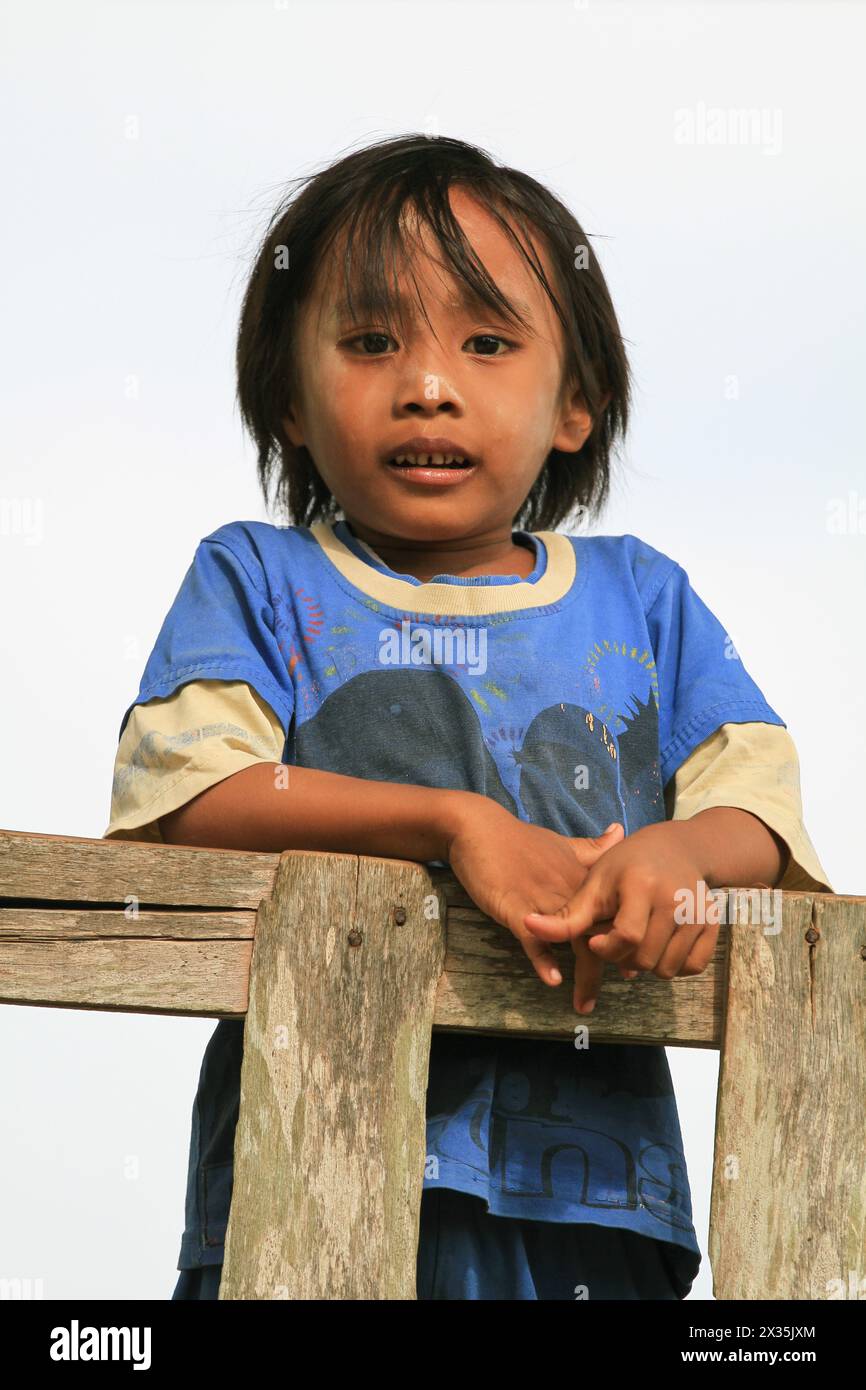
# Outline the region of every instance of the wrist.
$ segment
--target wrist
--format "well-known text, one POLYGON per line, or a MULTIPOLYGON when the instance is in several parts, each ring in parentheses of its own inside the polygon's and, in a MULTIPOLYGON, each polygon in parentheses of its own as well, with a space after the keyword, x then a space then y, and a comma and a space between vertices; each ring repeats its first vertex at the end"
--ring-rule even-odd
POLYGON ((786 843, 755 814, 739 808, 722 806, 709 808, 686 820, 670 823, 679 826, 692 854, 700 868, 700 874, 709 888, 728 887, 773 887, 780 880, 789 857, 786 843))
POLYGON ((447 789, 437 792, 437 803, 434 814, 434 824, 437 841, 441 849, 438 857, 445 862, 450 862, 452 845, 457 836, 479 821, 482 816, 498 810, 504 815, 510 814, 504 808, 490 798, 474 792, 447 789))
POLYGON ((708 829, 706 822, 701 826, 699 816, 667 823, 688 850, 697 866, 699 878, 704 880, 708 888, 720 886, 717 880, 717 868, 712 835, 707 833, 708 829))

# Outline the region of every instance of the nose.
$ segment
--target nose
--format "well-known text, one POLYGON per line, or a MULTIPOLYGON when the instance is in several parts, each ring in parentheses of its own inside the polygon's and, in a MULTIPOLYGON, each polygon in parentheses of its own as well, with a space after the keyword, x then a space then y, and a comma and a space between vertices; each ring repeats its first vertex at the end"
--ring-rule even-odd
POLYGON ((397 413, 434 416, 438 413, 460 415, 466 407, 461 393, 454 380, 453 373, 443 371, 430 361, 429 355, 423 360, 407 361, 405 371, 397 385, 395 396, 395 404, 397 413))
POLYGON ((404 413, 431 416, 435 414, 459 414, 466 406, 456 378, 455 364, 445 360, 445 348, 429 334, 420 335, 402 357, 403 370, 395 381, 395 407, 404 413))

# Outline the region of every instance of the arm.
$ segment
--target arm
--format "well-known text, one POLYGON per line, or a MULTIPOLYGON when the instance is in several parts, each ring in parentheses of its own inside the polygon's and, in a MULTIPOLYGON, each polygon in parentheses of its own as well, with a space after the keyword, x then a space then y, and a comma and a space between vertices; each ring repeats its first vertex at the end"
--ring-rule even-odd
POLYGON ((692 852, 701 869, 701 875, 709 888, 726 887, 775 886, 783 875, 790 855, 785 842, 758 817, 747 811, 731 807, 713 807, 698 813, 687 820, 667 824, 666 828, 677 830, 691 846, 692 852))
POLYGON ((450 842, 463 813, 476 801, 487 802, 475 793, 363 779, 313 769, 262 761, 224 778, 160 820, 160 827, 166 843, 270 852, 292 849, 310 849, 427 861, 448 861, 450 842))
POLYGON ((447 842, 453 822, 464 808, 474 816, 493 803, 472 793, 349 777, 281 763, 279 755, 286 737, 278 715, 246 681, 213 680, 189 681, 171 695, 133 706, 118 748, 112 798, 112 816, 106 835, 208 847, 273 852, 296 848, 447 862, 447 842))

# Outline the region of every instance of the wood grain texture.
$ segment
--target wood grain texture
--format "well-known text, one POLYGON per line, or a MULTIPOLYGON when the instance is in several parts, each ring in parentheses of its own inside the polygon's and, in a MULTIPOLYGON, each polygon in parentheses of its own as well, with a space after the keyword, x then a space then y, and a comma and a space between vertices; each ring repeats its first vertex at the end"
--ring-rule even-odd
POLYGON ((255 937, 241 1079, 240 1113, 234 1146, 234 1183, 219 1298, 223 1299, 413 1299, 426 1139, 425 1101, 435 993, 444 956, 444 901, 421 866, 402 861, 330 856, 325 864, 294 853, 283 856, 273 896, 260 910, 255 937))
POLYGON ((782 933, 766 934, 753 926, 732 924, 728 1004, 721 1054, 710 1228, 710 1250, 715 1298, 809 1300, 850 1297, 851 1276, 866 1280, 866 917, 862 901, 823 896, 789 905, 782 933))
POLYGON ((236 1017, 246 1012, 256 914, 252 911, 188 911, 110 910, 99 908, 0 908, 0 1003, 95 1009, 177 1016, 236 1017))
POLYGON ((541 982, 515 936, 478 910, 450 904, 447 913, 447 949, 444 972, 438 990, 434 1020, 436 1027, 449 1031, 469 1031, 550 1039, 573 1039, 576 1025, 588 1027, 593 1041, 656 1045, 662 1044, 718 1048, 721 1037, 725 982, 726 929, 721 930, 713 959, 700 976, 666 981, 649 974, 625 982, 614 968, 606 965, 597 1005, 590 1016, 577 1014, 573 1006, 574 956, 568 944, 551 947, 563 977, 562 984, 553 988, 541 982))
POLYGON ((280 855, 249 852, 24 833, 0 830, 0 899, 21 898, 72 903, 99 902, 125 903, 130 896, 147 905, 222 907, 255 909, 271 891, 280 855))

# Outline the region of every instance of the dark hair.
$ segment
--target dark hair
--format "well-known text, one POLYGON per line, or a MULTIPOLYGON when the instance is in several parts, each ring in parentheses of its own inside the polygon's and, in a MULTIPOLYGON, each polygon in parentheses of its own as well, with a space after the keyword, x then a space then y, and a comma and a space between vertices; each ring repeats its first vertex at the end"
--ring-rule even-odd
POLYGON ((267 503, 274 476, 278 503, 290 522, 306 525, 340 516, 339 504, 321 478, 307 449, 291 446, 280 423, 300 382, 293 347, 299 312, 337 235, 346 229, 343 263, 347 301, 356 292, 364 303, 399 323, 401 310, 386 274, 386 253, 405 253, 403 207, 409 203, 432 229, 446 262, 471 294, 512 321, 523 322, 478 261, 450 207, 447 190, 453 185, 466 189, 482 202, 515 244, 548 295, 565 330, 564 384, 579 387, 595 426, 579 453, 552 450, 515 518, 522 530, 553 529, 579 505, 597 516, 609 494, 611 451, 627 429, 631 389, 631 374, 610 295, 593 249, 575 217, 552 193, 527 174, 497 165, 485 151, 457 139, 411 134, 375 142, 300 180, 275 211, 258 250, 242 304, 236 354, 237 394, 242 420, 258 448, 258 477, 267 503), (515 235, 510 220, 524 233, 539 232, 553 260, 555 286, 550 285, 533 247, 515 235), (354 280, 353 248, 360 241, 360 272, 354 280))

